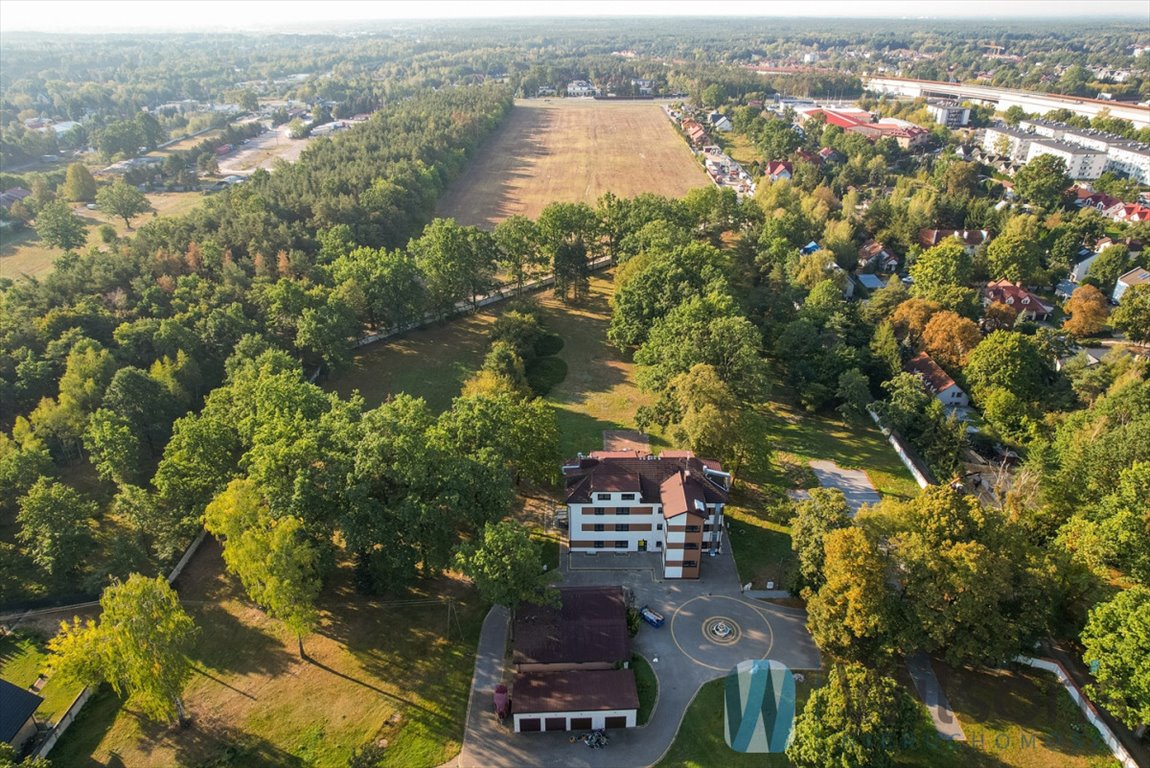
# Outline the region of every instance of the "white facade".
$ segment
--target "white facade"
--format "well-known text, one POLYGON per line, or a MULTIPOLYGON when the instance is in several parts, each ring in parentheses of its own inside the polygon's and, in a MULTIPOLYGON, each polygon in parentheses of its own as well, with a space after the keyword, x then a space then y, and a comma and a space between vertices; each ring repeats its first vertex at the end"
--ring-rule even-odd
POLYGON ((577 80, 569 83, 567 87, 567 92, 568 96, 582 97, 593 96, 597 94, 597 90, 590 82, 583 80, 577 80))
POLYGON ((945 406, 949 408, 964 408, 969 407, 970 403, 968 395, 956 384, 936 393, 936 398, 945 406))
POLYGON ((1107 154, 1057 140, 1041 139, 1030 142, 1026 157, 1028 162, 1042 155, 1051 155, 1061 158, 1065 163, 1069 177, 1078 180, 1093 180, 1101 176, 1107 165, 1107 154))
POLYGON ((983 140, 983 148, 988 152, 998 154, 1000 150, 999 144, 1005 137, 1006 150, 1005 154, 1011 159, 1017 161, 1024 161, 1028 154, 1031 141, 1035 138, 1032 134, 1005 126, 994 126, 985 128, 983 140))
POLYGON ((966 126, 969 122, 970 108, 955 104, 928 103, 928 107, 936 123, 951 128, 966 126))
POLYGON ((1074 283, 1081 283, 1083 279, 1087 276, 1090 267, 1098 256, 1098 253, 1095 253, 1084 259, 1073 266, 1070 272, 1070 281, 1074 283))
POLYGON ((1117 281, 1111 298, 1114 303, 1119 303, 1124 294, 1131 288, 1137 285, 1141 285, 1150 284, 1150 273, 1145 269, 1138 267, 1121 276, 1117 281))
POLYGON ((617 727, 634 728, 637 724, 637 710, 633 709, 616 710, 556 712, 535 712, 513 713, 513 725, 515 733, 543 731, 597 730, 617 727), (607 725, 608 718, 612 718, 612 725, 607 725), (617 718, 624 718, 622 725, 617 718))
POLYGON ((1020 121, 1019 127, 1038 135, 1096 151, 1105 155, 1104 171, 1118 172, 1135 180, 1141 184, 1150 184, 1150 146, 1111 134, 1091 129, 1082 129, 1056 122, 1038 119, 1020 121))

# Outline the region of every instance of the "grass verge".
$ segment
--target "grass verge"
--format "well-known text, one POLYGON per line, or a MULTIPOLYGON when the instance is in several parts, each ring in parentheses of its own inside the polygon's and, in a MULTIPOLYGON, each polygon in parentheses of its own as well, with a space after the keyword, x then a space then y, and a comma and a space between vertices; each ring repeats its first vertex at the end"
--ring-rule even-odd
POLYGON ((645 658, 636 654, 631 657, 631 665, 635 672, 636 684, 639 702, 639 707, 637 715, 637 725, 642 726, 648 723, 658 697, 658 682, 654 672, 645 658))
MULTIPOLYGON (((664 757, 657 765, 663 768, 781 768, 792 765, 783 754, 752 754, 735 752, 727 744, 724 737, 724 679, 718 679, 703 685, 690 705, 674 742, 664 757)), ((805 672, 803 682, 796 681, 796 712, 801 711, 811 691, 823 684, 825 677, 822 672, 805 672)))

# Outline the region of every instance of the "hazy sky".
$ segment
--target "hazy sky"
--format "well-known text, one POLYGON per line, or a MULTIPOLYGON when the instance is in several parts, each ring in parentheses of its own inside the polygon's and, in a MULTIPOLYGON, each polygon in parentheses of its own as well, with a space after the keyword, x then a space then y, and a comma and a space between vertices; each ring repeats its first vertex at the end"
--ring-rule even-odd
POLYGON ((581 17, 624 16, 739 16, 949 18, 978 19, 1075 17, 1145 19, 1150 26, 1150 0, 819 0, 542 0, 325 0, 226 0, 0 0, 0 29, 51 31, 212 30, 253 30, 363 20, 565 16, 581 17))

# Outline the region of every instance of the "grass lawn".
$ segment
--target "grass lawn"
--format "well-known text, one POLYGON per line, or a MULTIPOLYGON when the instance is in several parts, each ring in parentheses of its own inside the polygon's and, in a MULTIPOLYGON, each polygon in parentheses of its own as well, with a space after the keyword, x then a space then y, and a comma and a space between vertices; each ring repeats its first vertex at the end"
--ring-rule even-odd
MULTIPOLYGON (((724 737, 724 678, 704 684, 688 708, 677 736, 670 749, 657 765, 663 768, 781 768, 792 764, 781 754, 751 754, 734 752, 727 744, 724 737)), ((801 711, 811 691, 825 683, 825 675, 820 672, 804 672, 804 682, 796 682, 796 712, 801 711)))
POLYGON ((725 152, 734 160, 744 167, 749 173, 751 164, 756 160, 762 161, 762 154, 758 147, 746 136, 742 134, 730 133, 722 135, 722 141, 725 146, 725 152))
MULTIPOLYGON (((51 270, 55 259, 63 252, 58 249, 46 246, 32 228, 14 232, 8 229, 0 230, 0 277, 15 278, 21 275, 42 275, 51 270)), ((164 192, 146 195, 155 210, 154 217, 177 216, 188 213, 204 199, 200 192, 164 192)), ((111 224, 120 237, 129 233, 122 219, 117 219, 103 212, 86 209, 83 204, 73 204, 73 209, 88 227, 88 240, 81 250, 86 251, 88 247, 103 245, 98 229, 103 224, 111 224)), ((153 219, 153 213, 133 219, 133 228, 153 219)))
POLYGON ((639 705, 637 716, 637 724, 641 726, 646 724, 649 720, 656 703, 658 695, 658 684, 656 675, 645 658, 636 654, 631 657, 631 665, 635 673, 639 705))
POLYGON ((150 724, 124 708, 110 691, 104 690, 91 701, 51 755, 56 768, 76 766, 345 766, 353 750, 366 742, 387 740, 385 766, 438 766, 459 752, 477 639, 485 607, 465 584, 447 577, 418 585, 408 594, 392 598, 369 598, 353 591, 351 567, 344 563, 326 588, 321 627, 304 641, 310 661, 298 658, 295 637, 245 600, 237 582, 223 571, 219 547, 209 539, 181 579, 181 599, 201 630, 194 656, 195 671, 184 695, 194 723, 184 730, 150 724), (458 620, 449 626, 446 604, 411 605, 402 600, 454 596, 458 620))
MULTIPOLYGON (((35 682, 41 673, 46 673, 47 650, 41 637, 21 633, 0 637, 0 677, 22 688, 27 688, 35 682)), ((82 686, 64 683, 63 681, 49 680, 38 693, 45 699, 36 711, 37 720, 55 722, 64 713, 81 690, 82 686)))
POLYGON ((958 669, 936 664, 940 682, 967 735, 968 743, 946 743, 935 740, 933 728, 924 728, 920 746, 898 760, 901 765, 944 768, 1011 766, 1018 768, 1044 768, 1049 765, 1064 768, 1108 768, 1117 764, 1095 729, 1089 725, 1069 696, 1053 676, 1039 670, 1023 669, 1017 671, 958 669))
MULTIPOLYGON (((606 343, 606 330, 610 320, 609 300, 614 288, 610 271, 592 277, 588 298, 578 305, 566 306, 548 291, 535 294, 546 329, 563 337, 564 345, 557 356, 567 364, 568 372, 564 380, 552 389, 546 398, 556 407, 560 430, 561 457, 602 448, 602 430, 634 427, 634 413, 641 404, 653 402, 653 396, 639 391, 633 380, 633 365, 606 343)), ((479 368, 490 344, 489 329, 493 320, 509 306, 503 304, 479 313, 464 316, 448 323, 408 333, 396 339, 369 346, 356 356, 351 369, 333 378, 324 385, 345 397, 357 389, 371 409, 400 391, 423 397, 435 411, 445 410, 460 391, 465 380, 479 368)))
POLYGON ((797 559, 791 547, 790 528, 768 520, 747 508, 733 505, 726 508, 726 515, 731 543, 741 584, 752 583, 754 589, 766 589, 768 582, 773 582, 775 589, 790 588, 794 582, 797 566, 797 559))

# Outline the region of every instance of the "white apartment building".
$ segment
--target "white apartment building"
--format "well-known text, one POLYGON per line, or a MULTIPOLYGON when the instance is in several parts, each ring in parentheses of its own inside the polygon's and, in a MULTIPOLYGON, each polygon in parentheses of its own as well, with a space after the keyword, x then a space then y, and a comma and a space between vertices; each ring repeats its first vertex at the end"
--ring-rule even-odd
POLYGON ((1035 118, 1021 121, 1018 128, 1032 133, 1103 153, 1107 159, 1103 171, 1115 171, 1127 176, 1143 184, 1150 184, 1150 145, 1145 144, 1098 130, 1077 128, 1063 123, 1035 118))
POLYGON ((1101 176, 1107 166, 1108 159, 1105 152, 1101 152, 1056 139, 1041 138, 1030 141, 1025 159, 1028 162, 1042 155, 1051 155, 1064 159, 1069 177, 1076 180, 1093 180, 1101 176))
POLYGON ((570 552, 584 553, 653 551, 662 553, 664 579, 699 578, 702 555, 722 551, 723 510, 727 501, 731 477, 717 461, 697 458, 691 451, 665 451, 658 455, 637 451, 597 451, 564 465, 570 552))
POLYGON ((927 106, 936 123, 951 128, 965 127, 969 123, 970 109, 955 102, 937 101, 929 101, 927 106))
POLYGON ((1037 136, 1026 131, 1004 125, 996 125, 985 128, 983 138, 983 148, 988 152, 996 154, 1004 154, 1014 161, 1022 162, 1026 160, 1029 150, 1030 144, 1037 136))

